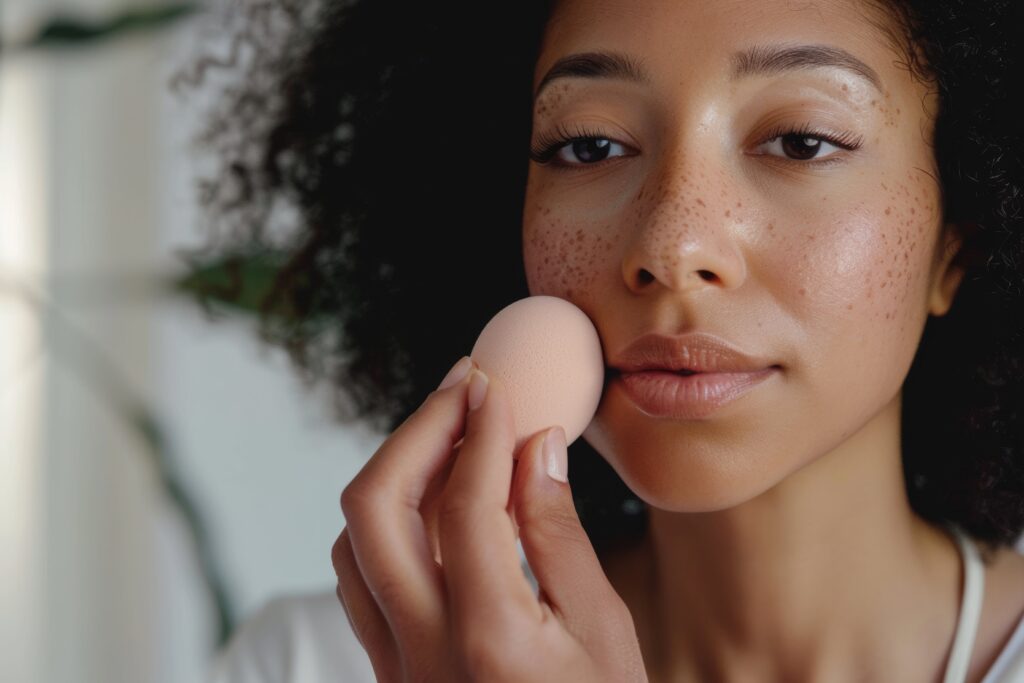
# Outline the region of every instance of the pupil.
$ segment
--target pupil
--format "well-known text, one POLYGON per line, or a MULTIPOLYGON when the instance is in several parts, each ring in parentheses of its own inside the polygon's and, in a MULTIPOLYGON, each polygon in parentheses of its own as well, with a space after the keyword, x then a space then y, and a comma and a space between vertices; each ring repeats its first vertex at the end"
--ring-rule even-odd
POLYGON ((586 162, 591 161, 600 161, 606 157, 610 141, 606 139, 592 139, 586 139, 578 140, 573 143, 573 151, 579 159, 586 162))
POLYGON ((797 135, 783 136, 783 146, 784 152, 793 156, 798 159, 809 159, 814 157, 820 146, 821 141, 811 137, 804 137, 797 135))

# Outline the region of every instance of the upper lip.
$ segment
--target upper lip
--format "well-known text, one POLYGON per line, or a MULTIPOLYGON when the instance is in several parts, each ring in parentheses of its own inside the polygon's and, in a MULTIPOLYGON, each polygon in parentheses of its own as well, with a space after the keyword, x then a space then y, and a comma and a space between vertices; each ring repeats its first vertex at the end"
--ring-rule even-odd
POLYGON ((671 336, 655 333, 649 333, 635 340, 615 358, 611 365, 620 371, 633 372, 647 370, 709 372, 751 372, 773 367, 770 360, 741 352, 722 338, 707 333, 691 332, 677 336, 671 336))

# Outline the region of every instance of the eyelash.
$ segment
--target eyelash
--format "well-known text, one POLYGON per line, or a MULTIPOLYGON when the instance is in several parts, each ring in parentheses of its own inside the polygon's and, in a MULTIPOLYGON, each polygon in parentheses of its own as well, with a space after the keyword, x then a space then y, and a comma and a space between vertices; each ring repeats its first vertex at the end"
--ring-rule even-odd
MULTIPOLYGON (((581 140, 599 139, 612 141, 612 139, 599 131, 586 129, 578 124, 572 133, 560 124, 553 135, 540 135, 536 148, 531 148, 529 155, 532 160, 539 164, 547 164, 567 144, 581 140)), ((852 133, 846 133, 836 136, 815 128, 809 123, 797 127, 777 126, 758 143, 758 147, 780 137, 795 136, 808 137, 831 144, 844 150, 851 151, 859 149, 863 138, 852 133)), ((812 167, 825 167, 841 161, 838 154, 820 160, 802 161, 783 158, 785 162, 812 167)), ((611 159, 607 159, 594 163, 564 164, 565 163, 552 164, 552 168, 565 169, 583 168, 598 166, 611 159)))

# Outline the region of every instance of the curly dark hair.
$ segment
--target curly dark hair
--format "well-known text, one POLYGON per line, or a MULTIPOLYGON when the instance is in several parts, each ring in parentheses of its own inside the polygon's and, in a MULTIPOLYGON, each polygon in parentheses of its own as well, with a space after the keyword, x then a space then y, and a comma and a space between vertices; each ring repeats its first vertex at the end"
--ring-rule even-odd
MULTIPOLYGON (((552 1, 502 3, 395 3, 382 0, 335 2, 262 0, 249 4, 227 61, 204 56, 178 74, 195 85, 216 67, 232 68, 242 76, 225 89, 198 140, 220 160, 219 172, 200 182, 201 198, 215 238, 196 253, 235 261, 253 254, 284 254, 272 288, 261 304, 262 334, 286 348, 309 380, 328 380, 341 421, 366 420, 377 429, 393 430, 421 403, 457 357, 468 352, 481 328, 504 304, 529 295, 522 260, 521 229, 531 127, 533 69, 552 1), (486 148, 487 163, 475 163, 471 145, 486 148), (439 171, 445 163, 460 173, 439 171)), ((929 318, 904 386, 903 460, 908 498, 917 515, 935 523, 953 522, 987 547, 985 553, 1015 542, 1024 528, 1024 227, 1020 204, 1024 181, 1021 111, 1014 95, 1021 87, 1021 3, 991 0, 872 0, 894 20, 887 26, 912 75, 939 95, 933 146, 940 175, 944 220, 961 225, 966 242, 958 257, 967 272, 948 314, 929 318)), ((598 551, 641 537, 646 509, 585 439, 570 445, 570 479, 583 525, 598 551)))

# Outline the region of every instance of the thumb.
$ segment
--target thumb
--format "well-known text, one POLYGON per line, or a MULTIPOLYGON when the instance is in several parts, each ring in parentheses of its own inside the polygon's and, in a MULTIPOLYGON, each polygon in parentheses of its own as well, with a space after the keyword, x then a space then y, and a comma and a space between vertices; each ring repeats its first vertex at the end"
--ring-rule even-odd
POLYGON ((593 633, 623 606, 621 600, 610 584, 576 513, 569 485, 565 480, 567 449, 563 428, 557 426, 533 436, 521 452, 514 482, 515 512, 524 553, 541 591, 554 612, 562 618, 569 630, 578 636, 593 633))

